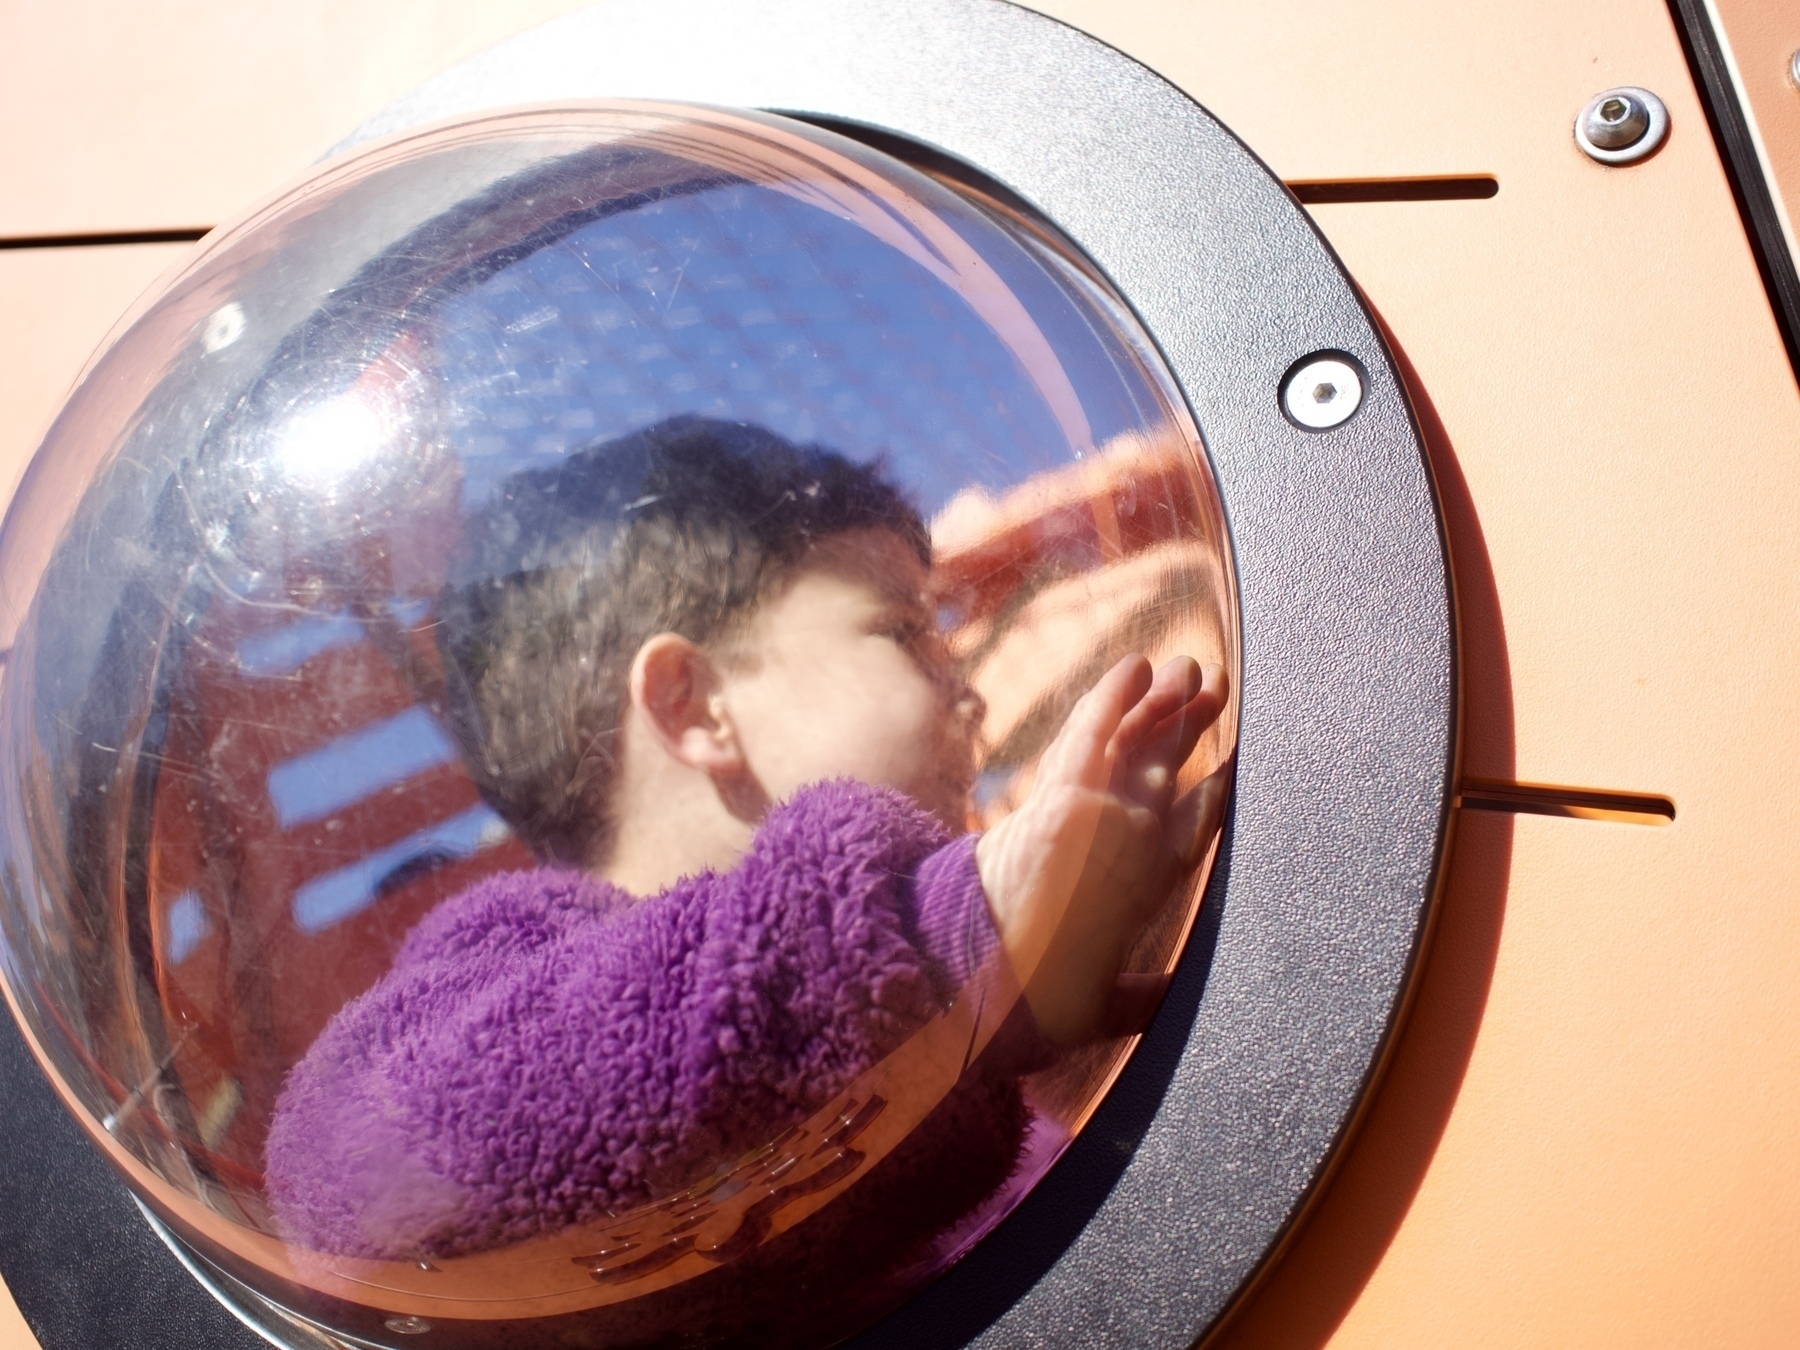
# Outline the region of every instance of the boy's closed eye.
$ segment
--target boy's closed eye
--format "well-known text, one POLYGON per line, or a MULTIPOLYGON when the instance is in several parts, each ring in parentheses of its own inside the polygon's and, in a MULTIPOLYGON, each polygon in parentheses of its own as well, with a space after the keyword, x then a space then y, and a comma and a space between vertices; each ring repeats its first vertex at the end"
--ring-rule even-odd
POLYGON ((901 601, 884 604, 873 616, 869 627, 873 635, 888 638, 900 647, 910 648, 936 635, 934 622, 921 606, 901 601))
POLYGON ((921 620, 912 619, 892 621, 884 627, 884 634, 901 647, 911 648, 923 642, 932 632, 930 626, 921 620))
POLYGON ((903 615, 892 617, 878 628, 879 634, 889 639, 901 650, 909 655, 919 668, 936 681, 951 678, 954 664, 934 616, 919 609, 903 615))

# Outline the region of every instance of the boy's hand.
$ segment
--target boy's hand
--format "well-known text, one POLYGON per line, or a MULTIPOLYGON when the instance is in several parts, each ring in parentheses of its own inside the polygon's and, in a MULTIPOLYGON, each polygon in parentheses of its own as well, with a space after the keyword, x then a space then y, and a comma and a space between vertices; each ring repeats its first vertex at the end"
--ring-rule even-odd
POLYGON ((1203 732, 1216 721, 1226 702, 1226 680, 1221 666, 1200 667, 1189 657, 1174 658, 1154 673, 1144 656, 1121 659, 1077 704, 1041 760, 1025 804, 978 841, 977 868, 1008 957, 1042 1032, 1053 1041, 1072 1042, 1099 1029, 1128 949, 1185 873, 1199 862, 1218 827, 1225 788, 1225 768, 1175 800, 1175 777, 1203 732))

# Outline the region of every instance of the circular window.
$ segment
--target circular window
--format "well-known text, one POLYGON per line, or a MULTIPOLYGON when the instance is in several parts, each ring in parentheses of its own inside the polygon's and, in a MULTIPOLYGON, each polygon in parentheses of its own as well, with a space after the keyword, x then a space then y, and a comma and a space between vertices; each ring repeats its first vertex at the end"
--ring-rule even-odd
POLYGON ((21 615, 4 690, 7 977, 42 1060, 148 1207, 212 1265, 283 1309, 365 1341, 431 1333, 435 1343, 827 1343, 866 1325, 955 1263, 1027 1195, 1082 1129, 1160 1002, 1198 911, 1235 738, 1238 623, 1224 515, 1195 423, 1151 339, 1092 263, 1006 193, 924 173, 828 130, 768 115, 645 102, 509 114, 446 126, 345 159, 208 245, 106 353, 57 420, 0 540, 0 580, 21 615))

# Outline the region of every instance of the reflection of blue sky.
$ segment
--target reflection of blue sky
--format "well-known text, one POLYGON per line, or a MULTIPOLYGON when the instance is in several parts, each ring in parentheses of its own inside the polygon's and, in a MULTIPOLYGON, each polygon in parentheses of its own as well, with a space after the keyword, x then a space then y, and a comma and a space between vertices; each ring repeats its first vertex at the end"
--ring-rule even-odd
POLYGON ((296 890, 290 903, 296 926, 304 933, 313 934, 369 908, 397 878, 409 876, 409 864, 428 868, 471 856, 508 838, 508 831, 499 817, 486 806, 478 806, 414 834, 389 847, 372 852, 351 865, 312 879, 296 890))
MULTIPOLYGON (((246 636, 239 641, 236 650, 238 668, 246 674, 267 677, 289 675, 310 660, 326 652, 355 645, 365 638, 364 626, 347 610, 326 614, 308 614, 278 628, 246 636)), ((400 627, 412 628, 421 622, 430 609, 430 603, 417 597, 391 597, 387 603, 387 613, 400 627)))
POLYGON ((281 828, 287 829, 304 822, 320 819, 437 764, 455 762, 458 757, 453 744, 425 709, 415 706, 393 717, 363 726, 318 748, 278 764, 268 773, 268 791, 281 828))
POLYGON ((203 902, 195 890, 181 892, 170 904, 166 914, 166 952, 169 964, 179 964, 193 954, 210 930, 203 902))
POLYGON ((325 651, 357 644, 363 637, 363 628, 348 612, 327 615, 309 616, 277 629, 245 637, 237 646, 238 666, 247 674, 263 676, 286 675, 325 651))
MULTIPOLYGON (((467 504, 478 505, 498 480, 522 467, 539 467, 572 450, 684 412, 759 422, 796 441, 819 441, 862 459, 882 452, 928 513, 972 481, 1000 488, 1071 457, 1073 450, 1028 374, 981 318, 948 286, 855 224, 768 188, 738 185, 669 198, 590 224, 536 251, 446 305, 438 317, 434 366, 448 393, 451 440, 465 461, 467 504)), ((971 214, 958 221, 959 231, 992 259, 1059 351, 1098 440, 1143 421, 1147 403, 1142 375, 1122 369, 1116 339, 1098 337, 1088 318, 1036 259, 998 228, 971 214)))

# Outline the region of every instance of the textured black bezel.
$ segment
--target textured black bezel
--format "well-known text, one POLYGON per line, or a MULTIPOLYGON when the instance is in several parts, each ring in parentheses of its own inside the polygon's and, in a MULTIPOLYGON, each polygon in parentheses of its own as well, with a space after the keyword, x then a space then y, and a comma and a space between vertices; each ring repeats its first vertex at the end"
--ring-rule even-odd
MULTIPOLYGON (((1174 86, 1102 43, 1040 15, 991 0, 611 0, 513 39, 439 77, 379 115, 339 148, 443 118, 526 103, 632 96, 757 108, 903 137, 971 165, 1058 225, 1108 276, 1157 341, 1202 430, 1228 515, 1240 589, 1243 661, 1239 757, 1233 809, 1204 909, 1167 1001, 1110 1095, 1053 1173, 985 1243, 926 1293, 857 1340, 860 1346, 1076 1344, 1187 1346, 1213 1325, 1279 1243, 1325 1170, 1381 1060, 1427 930, 1449 814, 1457 729, 1453 599, 1429 467, 1392 359, 1348 277, 1283 185, 1227 130, 1174 86), (1368 376, 1362 408, 1340 428, 1306 432, 1285 419, 1277 397, 1284 372, 1312 352, 1348 353, 1368 376)), ((120 1188, 77 1206, 2 1217, 4 1274, 47 1346, 77 1343, 51 1333, 59 1231, 131 1213, 120 1188)), ((78 1291, 87 1299, 170 1298, 173 1287, 143 1254, 144 1277, 78 1291)), ((55 1167, 90 1180, 99 1158, 63 1145, 55 1167)), ((0 1172, 31 1152, 12 1130, 0 1146, 0 1172)), ((213 1325, 223 1345, 249 1333, 213 1325)), ((144 1250, 141 1227, 119 1249, 144 1250)))

